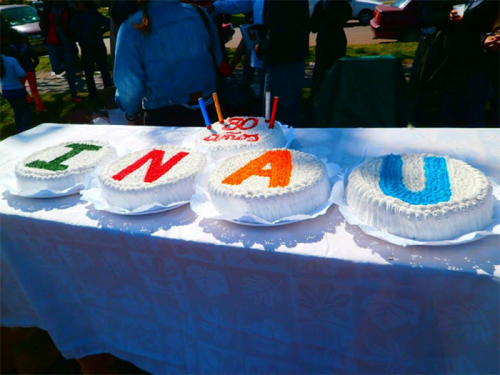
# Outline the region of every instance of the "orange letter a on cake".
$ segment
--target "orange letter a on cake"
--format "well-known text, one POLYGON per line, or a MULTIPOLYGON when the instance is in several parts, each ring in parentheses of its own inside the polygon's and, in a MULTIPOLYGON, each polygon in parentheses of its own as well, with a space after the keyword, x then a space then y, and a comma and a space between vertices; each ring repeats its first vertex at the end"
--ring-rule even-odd
POLYGON ((269 188, 284 187, 288 186, 289 184, 293 167, 291 153, 287 150, 275 150, 273 151, 268 151, 250 162, 223 180, 222 183, 232 185, 239 185, 251 176, 256 176, 267 177, 270 179, 269 184, 269 188), (266 168, 269 164, 271 168, 266 168))
POLYGON ((165 151, 161 150, 153 150, 112 177, 115 180, 120 181, 140 168, 150 160, 151 162, 143 182, 151 183, 159 179, 186 156, 189 154, 186 152, 179 152, 163 164, 162 163, 165 151))

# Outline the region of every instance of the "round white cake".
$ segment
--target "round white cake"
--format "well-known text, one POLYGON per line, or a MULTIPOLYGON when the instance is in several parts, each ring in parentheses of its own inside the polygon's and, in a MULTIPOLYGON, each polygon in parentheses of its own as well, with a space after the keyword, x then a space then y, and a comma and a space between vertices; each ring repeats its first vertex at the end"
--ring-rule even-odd
POLYGON ((290 216, 300 214, 308 214, 326 201, 329 197, 331 189, 326 167, 319 159, 312 155, 293 150, 281 149, 250 151, 230 157, 224 160, 209 177, 208 189, 213 203, 219 212, 237 218, 249 213, 267 221, 272 222, 290 216))
POLYGON ((130 153, 120 158, 105 167, 99 177, 103 198, 111 205, 132 211, 142 206, 157 203, 165 206, 188 201, 194 193, 194 182, 196 175, 204 169, 206 161, 203 154, 190 148, 174 146, 164 146, 130 153))
POLYGON ((86 140, 62 143, 42 150, 32 154, 16 165, 15 174, 19 190, 25 192, 46 190, 60 191, 71 188, 79 184, 85 184, 88 177, 94 172, 96 168, 107 163, 116 157, 116 150, 107 142, 92 140, 86 140))
POLYGON ((212 123, 212 129, 203 129, 198 136, 196 140, 196 144, 209 150, 212 156, 217 159, 229 156, 239 152, 275 148, 283 148, 286 144, 286 140, 284 135, 282 126, 279 122, 275 122, 274 128, 270 129, 264 118, 258 117, 232 117, 225 120, 223 125, 218 122, 212 123))
POLYGON ((362 221, 389 233, 408 238, 419 240, 443 240, 455 238, 464 234, 483 229, 493 221, 494 203, 491 184, 483 173, 462 161, 446 157, 422 154, 410 154, 408 155, 388 155, 368 160, 353 170, 349 177, 346 192, 347 203, 362 221))

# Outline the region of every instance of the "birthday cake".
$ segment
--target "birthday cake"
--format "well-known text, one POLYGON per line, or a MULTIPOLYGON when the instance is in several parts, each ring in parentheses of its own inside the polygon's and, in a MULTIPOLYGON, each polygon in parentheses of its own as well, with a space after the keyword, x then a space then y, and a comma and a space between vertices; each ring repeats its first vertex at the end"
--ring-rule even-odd
POLYGON ((99 177, 103 198, 111 205, 131 211, 142 206, 156 204, 166 206, 176 203, 187 202, 195 191, 193 185, 196 174, 202 171, 206 162, 205 157, 201 153, 189 148, 173 146, 163 146, 131 153, 120 158, 105 167, 99 177))
POLYGON ((208 190, 214 205, 220 213, 238 217, 250 213, 269 222, 273 222, 288 216, 303 214, 308 214, 326 201, 330 195, 331 189, 326 167, 322 162, 312 155, 293 150, 280 149, 250 151, 229 157, 222 162, 209 177, 208 190))
POLYGON ((279 122, 275 122, 274 127, 270 128, 263 118, 249 117, 232 117, 226 119, 223 124, 216 122, 211 125, 211 129, 206 128, 201 131, 196 140, 196 144, 209 150, 211 154, 214 158, 219 159, 234 154, 238 152, 261 149, 280 148, 286 146, 286 140, 284 135, 282 126, 279 122))
POLYGON ((92 175, 96 168, 107 163, 116 157, 116 150, 107 142, 92 140, 85 140, 62 143, 42 150, 32 154, 16 165, 15 174, 19 190, 24 192, 45 190, 60 191, 74 187, 80 184, 86 184, 89 177, 92 175))
POLYGON ((422 154, 391 155, 370 159, 354 169, 349 176, 346 191, 347 203, 359 218, 368 225, 376 227, 383 231, 403 237, 419 240, 443 240, 455 238, 461 235, 482 229, 492 222, 494 210, 494 204, 491 184, 483 173, 462 161, 446 157, 422 154))

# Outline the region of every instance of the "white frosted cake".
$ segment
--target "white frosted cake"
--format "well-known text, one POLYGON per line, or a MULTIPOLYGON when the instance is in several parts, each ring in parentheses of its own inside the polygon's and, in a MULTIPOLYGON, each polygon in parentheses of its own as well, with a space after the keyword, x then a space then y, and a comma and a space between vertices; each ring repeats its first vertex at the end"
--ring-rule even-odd
POLYGON ((118 159, 104 168, 99 177, 103 197, 110 205, 131 211, 142 206, 157 203, 165 206, 188 201, 194 192, 194 180, 196 175, 204 169, 206 161, 202 153, 189 148, 173 146, 164 146, 130 153, 118 159))
POLYGON ((455 238, 461 235, 483 229, 493 221, 494 205, 491 184, 483 173, 462 161, 446 157, 422 154, 408 155, 388 155, 368 160, 353 170, 349 177, 346 192, 347 203, 360 219, 367 224, 396 235, 417 240, 442 240, 455 238))
POLYGON ((212 123, 212 129, 203 129, 198 136, 196 140, 196 144, 209 150, 212 156, 217 159, 225 157, 240 152, 261 149, 281 148, 286 145, 286 141, 281 124, 276 122, 274 128, 270 129, 264 118, 258 117, 232 117, 225 120, 223 125, 218 122, 212 123))
POLYGON ((71 188, 79 184, 85 184, 87 178, 94 172, 96 168, 107 163, 116 157, 116 150, 107 142, 92 140, 85 140, 62 143, 42 150, 32 154, 16 165, 15 172, 18 186, 20 191, 36 191, 47 190, 60 191, 71 188))
POLYGON ((281 149, 263 150, 251 151, 233 156, 224 160, 209 177, 208 189, 213 203, 220 213, 230 215, 236 218, 249 213, 270 222, 286 217, 299 214, 308 214, 326 201, 329 197, 331 189, 326 167, 321 161, 312 155, 293 150, 281 149))

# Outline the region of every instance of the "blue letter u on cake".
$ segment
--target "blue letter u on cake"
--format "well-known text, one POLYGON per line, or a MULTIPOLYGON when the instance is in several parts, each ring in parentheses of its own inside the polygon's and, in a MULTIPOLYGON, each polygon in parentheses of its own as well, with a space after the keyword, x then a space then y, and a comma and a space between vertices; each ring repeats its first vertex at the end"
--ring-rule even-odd
POLYGON ((391 155, 384 156, 381 168, 379 186, 384 194, 401 200, 412 205, 427 205, 436 204, 449 201, 452 194, 449 175, 445 158, 432 156, 423 158, 423 162, 424 173, 404 165, 401 155, 391 155), (419 174, 417 175, 411 175, 407 181, 413 181, 424 178, 423 185, 423 189, 419 191, 409 189, 404 182, 403 167, 405 170, 406 174, 419 174))

